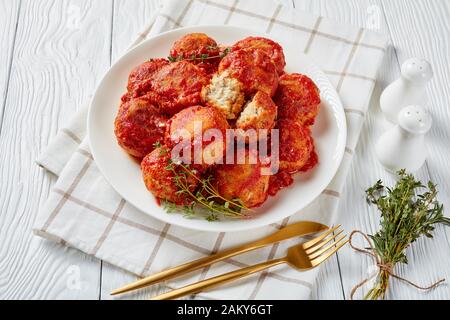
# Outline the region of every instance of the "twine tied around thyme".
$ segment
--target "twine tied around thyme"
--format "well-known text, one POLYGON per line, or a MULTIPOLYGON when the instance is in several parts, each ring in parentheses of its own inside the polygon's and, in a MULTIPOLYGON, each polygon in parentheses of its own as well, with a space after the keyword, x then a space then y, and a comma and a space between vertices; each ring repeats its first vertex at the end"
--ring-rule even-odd
POLYGON ((445 281, 445 279, 441 279, 427 287, 423 287, 416 284, 411 281, 397 275, 393 273, 393 267, 395 266, 389 263, 384 263, 378 255, 373 251, 375 251, 369 238, 366 234, 359 230, 355 230, 350 233, 349 239, 349 244, 351 248, 358 252, 367 254, 373 258, 377 266, 378 270, 354 286, 351 291, 350 295, 350 299, 353 300, 353 297, 357 290, 363 286, 368 282, 378 275, 379 273, 383 271, 387 273, 392 277, 401 281, 403 281, 412 286, 420 290, 430 290, 435 288, 445 281), (359 248, 353 245, 353 237, 355 234, 359 234, 366 240, 369 245, 369 248, 359 248))

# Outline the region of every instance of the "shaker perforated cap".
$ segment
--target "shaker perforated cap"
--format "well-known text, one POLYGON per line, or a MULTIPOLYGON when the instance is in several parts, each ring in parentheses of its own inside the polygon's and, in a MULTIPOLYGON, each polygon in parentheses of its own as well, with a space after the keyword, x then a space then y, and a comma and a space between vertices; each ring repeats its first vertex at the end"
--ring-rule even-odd
POLYGON ((432 119, 430 115, 424 107, 417 105, 412 105, 403 108, 398 115, 398 124, 404 129, 411 133, 416 134, 424 134, 430 130, 432 123, 432 119))
POLYGON ((405 61, 402 66, 401 71, 403 76, 410 81, 420 83, 424 83, 428 81, 433 77, 433 73, 432 68, 429 62, 424 59, 418 58, 412 58, 405 61))

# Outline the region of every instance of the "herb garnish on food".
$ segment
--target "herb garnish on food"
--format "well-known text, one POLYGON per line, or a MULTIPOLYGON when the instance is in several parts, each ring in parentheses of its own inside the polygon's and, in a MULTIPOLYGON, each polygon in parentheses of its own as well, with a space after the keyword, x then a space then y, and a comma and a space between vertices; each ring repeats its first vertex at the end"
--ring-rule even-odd
MULTIPOLYGON (((367 200, 370 204, 375 204, 381 213, 380 229, 375 235, 368 235, 373 244, 369 250, 352 247, 358 251, 367 253, 375 258, 378 269, 376 283, 372 289, 365 295, 364 299, 384 299, 389 283, 390 276, 405 281, 416 288, 425 290, 433 288, 445 280, 439 281, 428 287, 421 287, 393 273, 393 269, 397 263, 408 263, 405 251, 410 245, 423 235, 431 239, 435 225, 440 223, 450 227, 450 219, 443 216, 443 205, 438 202, 436 185, 429 181, 426 187, 411 174, 407 174, 405 170, 400 170, 398 174, 400 179, 393 188, 385 187, 380 179, 374 186, 366 190, 367 200), (425 189, 423 193, 419 193, 421 189, 425 189)), ((373 277, 369 277, 353 288, 351 296, 360 287, 373 277)), ((367 236, 358 230, 351 233, 360 233, 368 240, 367 236)))
MULTIPOLYGON (((171 62, 175 62, 185 60, 189 61, 193 61, 200 60, 202 63, 206 60, 221 58, 223 58, 230 52, 231 48, 226 48, 225 50, 217 55, 210 55, 207 53, 200 54, 196 55, 197 54, 192 54, 190 57, 186 58, 182 55, 176 56, 177 57, 172 56, 168 56, 168 60, 171 62)), ((215 50, 219 49, 217 48, 219 47, 212 47, 210 46, 206 48, 210 51, 215 50)))
POLYGON ((250 210, 243 205, 239 199, 235 199, 229 200, 220 195, 212 184, 213 179, 212 175, 205 178, 199 176, 195 170, 184 164, 180 163, 175 163, 169 158, 169 163, 165 169, 172 172, 174 176, 174 182, 178 189, 176 194, 185 196, 192 201, 184 206, 178 206, 175 204, 167 201, 163 201, 166 211, 170 213, 178 211, 181 209, 187 217, 193 216, 197 214, 196 206, 198 205, 208 213, 205 220, 212 221, 218 220, 221 215, 234 218, 240 218, 244 217, 242 210, 250 210), (199 187, 193 192, 191 186, 188 182, 188 178, 193 178, 198 181, 199 187))

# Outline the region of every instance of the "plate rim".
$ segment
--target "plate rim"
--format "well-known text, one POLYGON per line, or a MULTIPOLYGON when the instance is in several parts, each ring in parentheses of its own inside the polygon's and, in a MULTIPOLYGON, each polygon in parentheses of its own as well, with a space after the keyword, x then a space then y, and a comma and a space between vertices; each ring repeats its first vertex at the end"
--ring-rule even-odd
MULTIPOLYGON (((215 224, 211 224, 211 228, 202 228, 194 224, 182 223, 176 220, 167 219, 154 215, 127 199, 110 180, 108 174, 104 172, 104 168, 98 165, 97 159, 98 159, 96 148, 93 147, 91 138, 92 130, 93 106, 99 89, 104 83, 106 79, 122 62, 128 56, 139 50, 149 42, 165 37, 168 34, 184 31, 188 31, 199 32, 198 28, 213 28, 244 31, 250 34, 254 34, 271 39, 271 35, 263 32, 243 27, 224 25, 213 25, 204 25, 188 26, 165 31, 150 37, 128 50, 117 59, 114 62, 101 78, 96 87, 93 95, 89 103, 87 115, 87 125, 86 129, 89 147, 97 167, 103 177, 114 190, 121 197, 138 210, 147 216, 162 222, 175 225, 183 228, 205 232, 236 232, 257 229, 277 222, 294 215, 305 208, 317 199, 335 177, 344 157, 348 131, 347 123, 341 98, 325 73, 305 54, 301 53, 308 68, 320 76, 326 81, 331 93, 337 100, 335 101, 342 111, 341 124, 342 126, 339 132, 337 144, 343 145, 337 154, 336 164, 333 168, 333 173, 321 189, 319 193, 308 202, 301 208, 287 214, 282 214, 273 221, 264 221, 247 225, 243 224, 239 227, 227 228, 222 224, 223 228, 217 227, 221 223, 215 224)), ((190 220, 182 217, 186 221, 190 220)))

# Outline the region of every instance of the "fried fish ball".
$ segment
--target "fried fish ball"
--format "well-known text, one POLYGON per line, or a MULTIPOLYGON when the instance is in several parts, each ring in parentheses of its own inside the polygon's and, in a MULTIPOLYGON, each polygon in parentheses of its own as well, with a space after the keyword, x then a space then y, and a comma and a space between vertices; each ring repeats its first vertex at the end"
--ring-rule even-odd
POLYGON ((246 130, 251 129, 273 129, 277 115, 277 107, 269 95, 259 90, 254 96, 251 101, 246 104, 236 123, 236 128, 246 130))
POLYGON ((301 125, 290 119, 283 119, 278 120, 276 128, 280 129, 279 136, 279 157, 280 163, 279 167, 280 171, 295 172, 301 171, 308 163, 314 151, 314 144, 309 127, 301 125))
POLYGON ((286 65, 284 52, 281 46, 276 42, 270 39, 262 37, 248 37, 239 41, 232 46, 232 51, 237 51, 237 50, 249 48, 254 49, 258 49, 262 50, 268 54, 272 60, 276 67, 278 74, 280 75, 284 73, 284 69, 286 65))
POLYGON ((175 59, 187 59, 192 63, 196 64, 208 74, 212 74, 216 72, 220 61, 220 50, 218 45, 214 39, 203 33, 190 33, 176 41, 170 51, 170 56, 175 59), (207 59, 201 59, 201 57, 207 55, 207 59))
POLYGON ((243 85, 245 94, 249 96, 259 91, 263 91, 272 97, 277 89, 278 83, 278 76, 275 65, 267 53, 259 49, 242 49, 230 53, 224 58, 219 65, 219 72, 228 71, 230 76, 239 80, 243 85))
MULTIPOLYGON (((145 157, 141 163, 141 169, 144 182, 147 188, 155 197, 172 202, 179 205, 187 204, 189 200, 186 195, 177 193, 180 190, 175 181, 175 173, 168 169, 170 164, 176 170, 183 170, 182 168, 176 167, 170 160, 171 151, 165 146, 163 146, 154 150, 145 157)), ((188 175, 186 179, 182 181, 192 193, 198 185, 198 181, 194 176, 188 175)))
POLYGON ((245 97, 242 83, 238 80, 229 76, 228 71, 215 74, 208 85, 203 87, 202 92, 202 98, 205 104, 220 111, 225 115, 227 119, 235 119, 241 110, 244 103, 245 97))
POLYGON ((199 56, 202 54, 218 55, 219 51, 219 47, 216 41, 204 33, 191 33, 184 36, 175 42, 170 51, 170 55, 175 58, 180 57, 185 58, 190 58, 192 55, 199 56))
POLYGON ((178 61, 167 65, 158 70, 153 77, 151 87, 151 91, 147 94, 157 101, 163 112, 173 115, 185 108, 191 106, 201 104, 201 91, 204 85, 208 84, 208 76, 200 69, 195 65, 185 61, 178 61))
POLYGON ((182 110, 171 118, 168 125, 167 137, 170 141, 170 137, 180 130, 186 130, 192 138, 195 134, 195 125, 201 125, 201 135, 208 129, 217 129, 223 134, 228 127, 228 123, 222 113, 213 108, 205 107, 197 105, 182 110))
POLYGON ((243 205, 249 208, 257 207, 264 203, 268 197, 269 175, 263 175, 261 170, 263 166, 259 160, 257 154, 253 154, 257 163, 251 164, 249 160, 251 151, 245 149, 245 164, 236 164, 238 163, 221 165, 216 167, 213 173, 214 183, 219 194, 228 200, 232 200, 238 198, 243 205))
POLYGON ((119 145, 127 151, 131 155, 138 158, 142 158, 154 149, 154 143, 163 141, 168 118, 160 113, 160 110, 149 100, 144 97, 141 97, 122 103, 115 120, 115 132, 119 145))
MULTIPOLYGON (((171 118, 168 124, 166 135, 166 141, 167 145, 172 146, 179 144, 180 136, 184 142, 187 137, 189 140, 191 149, 194 153, 196 145, 202 153, 201 156, 197 162, 201 161, 202 164, 213 164, 221 162, 224 156, 225 148, 225 144, 226 130, 229 126, 225 116, 219 111, 213 108, 198 106, 192 106, 181 111, 171 118), (217 138, 207 137, 209 129, 213 134, 217 134, 217 138), (196 132, 196 127, 198 128, 196 132)), ((194 160, 196 155, 192 154, 191 160, 194 160)))
POLYGON ((129 76, 127 88, 129 92, 125 95, 123 100, 128 100, 129 98, 138 97, 145 94, 150 88, 153 77, 162 67, 169 65, 169 61, 166 59, 151 59, 147 61, 133 69, 129 76))
POLYGON ((294 73, 292 74, 284 74, 280 79, 278 88, 274 98, 274 101, 278 107, 278 117, 280 118, 293 119, 300 124, 309 126, 314 124, 317 115, 319 110, 320 101, 320 93, 318 88, 310 78, 301 74, 294 73))

